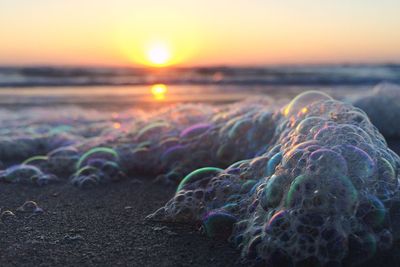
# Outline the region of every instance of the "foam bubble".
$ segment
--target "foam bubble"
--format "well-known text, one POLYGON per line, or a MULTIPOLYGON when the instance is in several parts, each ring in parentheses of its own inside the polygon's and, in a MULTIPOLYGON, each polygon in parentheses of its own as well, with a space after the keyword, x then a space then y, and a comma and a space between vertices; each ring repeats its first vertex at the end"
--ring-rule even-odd
POLYGON ((332 98, 328 95, 322 92, 318 91, 309 91, 302 93, 295 97, 284 109, 283 114, 286 116, 290 117, 297 114, 302 113, 304 114, 308 112, 308 106, 316 102, 318 102, 328 100, 332 100, 332 98))

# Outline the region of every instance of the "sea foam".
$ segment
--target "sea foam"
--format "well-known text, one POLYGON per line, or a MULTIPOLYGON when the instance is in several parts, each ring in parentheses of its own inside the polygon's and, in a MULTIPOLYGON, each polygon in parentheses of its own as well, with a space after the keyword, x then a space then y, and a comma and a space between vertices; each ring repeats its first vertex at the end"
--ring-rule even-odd
MULTIPOLYGON (((228 239, 242 251, 242 257, 252 263, 269 264, 273 266, 311 264, 327 265, 358 264, 375 255, 377 251, 389 249, 394 241, 399 239, 398 215, 400 211, 399 186, 400 158, 387 147, 385 140, 364 111, 350 104, 334 100, 328 95, 315 90, 301 94, 282 107, 270 98, 249 99, 232 105, 181 104, 147 113, 138 109, 115 113, 73 107, 56 109, 29 108, 14 112, 1 110, 0 153, 3 169, 0 173, 0 181, 33 185, 44 185, 48 183, 67 183, 86 188, 140 176, 155 177, 158 182, 177 185, 176 195, 165 205, 147 219, 202 224, 205 232, 209 237, 228 239)), ((373 100, 375 108, 391 109, 387 103, 392 98, 386 90, 377 90, 373 95, 358 99, 355 104, 365 109, 372 118, 378 115, 365 107, 373 100)), ((379 130, 395 136, 398 131, 389 129, 393 117, 380 121, 379 130)))

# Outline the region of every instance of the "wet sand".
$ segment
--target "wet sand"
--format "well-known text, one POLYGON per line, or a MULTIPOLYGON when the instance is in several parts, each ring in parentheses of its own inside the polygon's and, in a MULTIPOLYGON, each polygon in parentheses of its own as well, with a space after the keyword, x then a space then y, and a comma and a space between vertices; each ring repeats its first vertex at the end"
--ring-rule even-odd
POLYGON ((0 223, 0 266, 162 266, 242 266, 238 263, 239 253, 225 242, 213 242, 199 233, 199 229, 185 225, 156 223, 144 221, 144 217, 161 206, 174 194, 174 189, 148 182, 141 184, 127 180, 119 183, 87 190, 78 189, 68 184, 32 188, 25 186, 4 183, 0 187, 0 200, 2 211, 8 209, 14 212, 27 200, 34 200, 46 212, 33 216, 29 213, 25 214, 17 214, 15 219, 0 223))
MULTIPOLYGON (((144 221, 146 216, 164 204, 174 194, 174 188, 155 184, 144 178, 139 180, 129 180, 88 190, 78 189, 67 183, 42 187, 35 187, 11 184, 0 184, 0 204, 2 211, 9 210, 14 211, 27 200, 32 200, 45 210, 43 214, 36 215, 16 213, 16 218, 0 222, 0 266, 194 266, 243 266, 239 260, 239 253, 229 243, 211 240, 201 234, 198 227, 179 224, 166 224, 144 221)), ((397 266, 400 261, 400 244, 396 244, 394 249, 378 255, 365 266, 397 266)), ((391 146, 398 154, 400 151, 400 141, 388 140, 391 146)))

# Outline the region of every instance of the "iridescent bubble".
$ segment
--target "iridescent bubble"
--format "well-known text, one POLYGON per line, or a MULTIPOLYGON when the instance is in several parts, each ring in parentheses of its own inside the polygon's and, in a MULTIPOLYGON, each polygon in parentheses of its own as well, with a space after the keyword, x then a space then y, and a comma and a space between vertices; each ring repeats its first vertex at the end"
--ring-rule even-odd
POLYGON ((156 121, 158 122, 151 123, 142 128, 137 134, 135 139, 141 141, 150 139, 152 136, 153 135, 157 136, 162 131, 170 126, 167 122, 161 121, 156 121))
POLYGON ((179 139, 176 137, 168 137, 160 141, 159 146, 162 147, 167 148, 175 146, 179 144, 179 139))
POLYGON ((287 176, 283 175, 272 175, 270 179, 268 179, 267 183, 264 189, 261 200, 261 205, 266 211, 270 208, 278 206, 278 205, 281 201, 282 200, 284 191, 287 185, 290 181, 287 176))
POLYGON ((6 211, 2 211, 0 215, 0 218, 2 222, 8 224, 6 223, 11 223, 15 221, 16 220, 16 216, 15 215, 12 211, 8 210, 4 210, 6 211))
POLYGON ((93 166, 84 166, 84 167, 78 170, 75 174, 75 176, 82 176, 80 175, 87 176, 93 174, 97 174, 101 171, 99 169, 93 166))
MULTIPOLYGON (((300 163, 305 166, 305 158, 303 163, 300 162, 300 159, 305 152, 310 152, 314 151, 314 149, 310 150, 307 148, 314 148, 319 145, 318 141, 312 140, 308 141, 306 141, 298 144, 286 150, 287 151, 283 154, 282 163, 283 167, 288 168, 293 168, 300 163)), ((310 153, 305 153, 308 154, 310 153)))
POLYGON ((47 156, 34 156, 29 158, 23 162, 22 161, 22 165, 40 165, 47 162, 48 158, 47 156))
MULTIPOLYGON (((94 158, 89 160, 88 160, 85 166, 89 166, 99 169, 106 163, 104 162, 108 162, 109 161, 102 159, 98 158, 94 158)), ((111 160, 110 162, 112 162, 111 160)))
POLYGON ((26 201, 23 205, 16 209, 18 210, 15 211, 25 213, 37 214, 40 214, 44 212, 44 210, 40 207, 38 206, 36 202, 32 201, 26 201))
POLYGON ((357 129, 353 126, 343 124, 341 125, 334 125, 321 128, 315 135, 314 139, 318 140, 323 143, 330 146, 339 145, 343 144, 357 146, 368 143, 361 135, 357 133, 357 129))
POLYGON ((328 95, 322 92, 318 91, 309 91, 302 93, 297 96, 284 108, 283 113, 285 116, 290 117, 296 115, 300 112, 304 114, 308 112, 307 106, 316 102, 324 101, 328 100, 332 100, 332 98, 328 95))
POLYGON ((271 176, 275 171, 276 166, 281 162, 282 158, 282 152, 280 152, 276 154, 268 161, 266 173, 267 176, 271 176))
POLYGON ((34 166, 30 165, 16 165, 7 169, 0 174, 0 179, 6 182, 17 183, 32 183, 32 179, 43 175, 42 171, 38 168, 34 166))
POLYGON ((375 186, 376 194, 380 199, 385 200, 391 199, 396 193, 398 189, 399 183, 398 179, 396 178, 396 174, 394 169, 391 163, 384 158, 378 158, 378 171, 379 179, 376 183, 375 186))
POLYGON ((205 168, 201 168, 194 171, 189 174, 184 178, 182 180, 178 186, 176 192, 177 190, 177 192, 181 190, 186 186, 195 182, 197 182, 201 180, 207 182, 212 178, 216 176, 222 172, 223 170, 219 168, 211 167, 203 167, 205 168))
POLYGON ((152 146, 153 142, 151 141, 145 141, 138 143, 136 147, 136 149, 140 149, 142 148, 146 149, 152 146))
POLYGON ((375 171, 375 164, 373 159, 365 152, 359 148, 352 145, 341 145, 334 148, 338 150, 347 162, 347 166, 352 166, 348 169, 349 173, 349 176, 356 187, 360 187, 360 186, 369 182, 371 178, 375 171))
POLYGON ((319 126, 323 127, 326 123, 327 121, 325 118, 321 117, 313 116, 311 116, 304 119, 297 125, 296 130, 297 133, 300 134, 308 135, 313 127, 319 126))
POLYGON ((47 158, 48 156, 49 160, 51 159, 61 159, 65 160, 67 159, 76 158, 78 155, 78 150, 74 147, 69 146, 67 147, 61 147, 54 150, 53 150, 47 154, 47 158))
POLYGON ((87 176, 79 177, 82 179, 77 179, 76 181, 76 185, 83 189, 89 189, 95 187, 99 184, 99 179, 97 176, 93 175, 91 175, 87 176))
POLYGON ((386 209, 384 205, 378 198, 373 195, 366 195, 360 202, 357 209, 357 217, 358 217, 369 226, 374 228, 377 227, 381 226, 385 218, 386 213, 386 209))
POLYGON ((184 156, 186 151, 186 147, 182 145, 176 145, 169 148, 162 153, 161 158, 162 162, 164 162, 164 164, 171 164, 179 160, 184 156))
POLYGON ((237 220, 234 216, 225 212, 221 212, 215 211, 216 212, 211 212, 207 214, 203 220, 203 226, 208 237, 220 239, 225 239, 225 240, 231 235, 233 227, 237 220))
POLYGON ((115 181, 116 181, 125 177, 125 175, 121 172, 120 167, 117 163, 111 161, 108 161, 104 162, 100 169, 110 180, 115 181))
POLYGON ((237 162, 234 163, 227 168, 228 170, 231 169, 231 170, 234 169, 240 169, 241 166, 247 164, 249 164, 250 160, 246 159, 245 160, 241 160, 237 162))
POLYGON ((334 176, 332 177, 341 176, 347 176, 348 170, 346 160, 339 154, 332 150, 328 149, 318 149, 310 154, 307 162, 306 171, 309 175, 310 174, 321 176, 334 176))
POLYGON ((203 134, 208 131, 211 127, 212 125, 208 123, 200 123, 193 125, 183 130, 180 134, 180 138, 193 138, 196 136, 203 134))
POLYGON ((331 211, 353 212, 355 208, 358 196, 356 190, 350 181, 345 177, 340 176, 326 177, 319 177, 303 175, 300 175, 293 181, 287 194, 285 205, 288 207, 293 207, 331 211))
POLYGON ((248 180, 242 185, 241 190, 241 192, 244 193, 249 192, 254 186, 258 181, 256 180, 248 180))
POLYGON ((286 210, 279 210, 270 218, 265 227, 265 231, 270 234, 275 233, 279 233, 286 230, 290 228, 291 225, 289 212, 286 210))
POLYGON ((262 239, 261 235, 255 235, 248 243, 246 253, 246 257, 249 259, 256 259, 257 257, 258 252, 257 250, 262 241, 262 239))
POLYGON ((44 175, 40 175, 31 177, 31 180, 33 184, 36 184, 40 186, 46 185, 53 182, 59 182, 60 180, 56 175, 50 174, 42 174, 44 175))
POLYGON ((114 149, 106 147, 97 147, 88 151, 84 154, 81 157, 77 163, 76 168, 79 169, 85 165, 90 159, 97 159, 95 158, 105 159, 113 161, 118 161, 119 157, 117 153, 114 149))
POLYGON ((236 140, 243 136, 250 130, 252 126, 252 122, 249 120, 244 118, 239 120, 238 120, 229 131, 228 134, 228 138, 235 140, 236 140))
MULTIPOLYGON (((225 211, 229 213, 233 213, 239 211, 237 210, 241 208, 240 207, 239 204, 235 203, 229 203, 227 204, 222 207, 221 206, 221 210, 225 211)), ((236 198, 240 198, 240 196, 235 196, 237 197, 233 197, 236 198)))

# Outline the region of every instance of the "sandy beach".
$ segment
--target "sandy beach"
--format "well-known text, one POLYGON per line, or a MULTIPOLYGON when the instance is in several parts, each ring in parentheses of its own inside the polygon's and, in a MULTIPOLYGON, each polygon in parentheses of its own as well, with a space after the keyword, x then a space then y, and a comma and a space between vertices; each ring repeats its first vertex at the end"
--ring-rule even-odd
POLYGON ((133 180, 87 190, 83 190, 73 187, 68 184, 31 188, 18 185, 3 184, 0 189, 2 211, 9 210, 16 212, 16 217, 0 224, 0 230, 2 238, 0 262, 0 266, 165 266, 239 266, 239 252, 224 242, 212 242, 199 232, 199 228, 182 224, 164 224, 145 221, 145 217, 165 203, 174 194, 174 189, 152 183, 147 179, 141 179, 143 183, 133 180), (44 210, 43 214, 34 215, 17 213, 16 209, 28 200, 33 200, 44 210))
MULTIPOLYGON (((0 201, 2 211, 9 210, 15 213, 15 217, 10 218, 6 217, 0 225, 0 233, 2 237, 0 261, 0 266, 170 266, 247 266, 240 262, 240 252, 227 242, 211 240, 202 233, 199 225, 151 222, 144 220, 146 216, 153 212, 173 196, 176 188, 155 183, 148 177, 129 180, 85 190, 73 187, 69 183, 35 187, 13 184, 2 184, 0 188, 0 201), (18 208, 26 201, 35 201, 45 212, 36 214, 17 212, 18 208)), ((398 266, 400 245, 396 243, 393 249, 377 255, 364 266, 398 266)), ((400 151, 400 141, 388 140, 391 146, 398 154, 400 151)))

